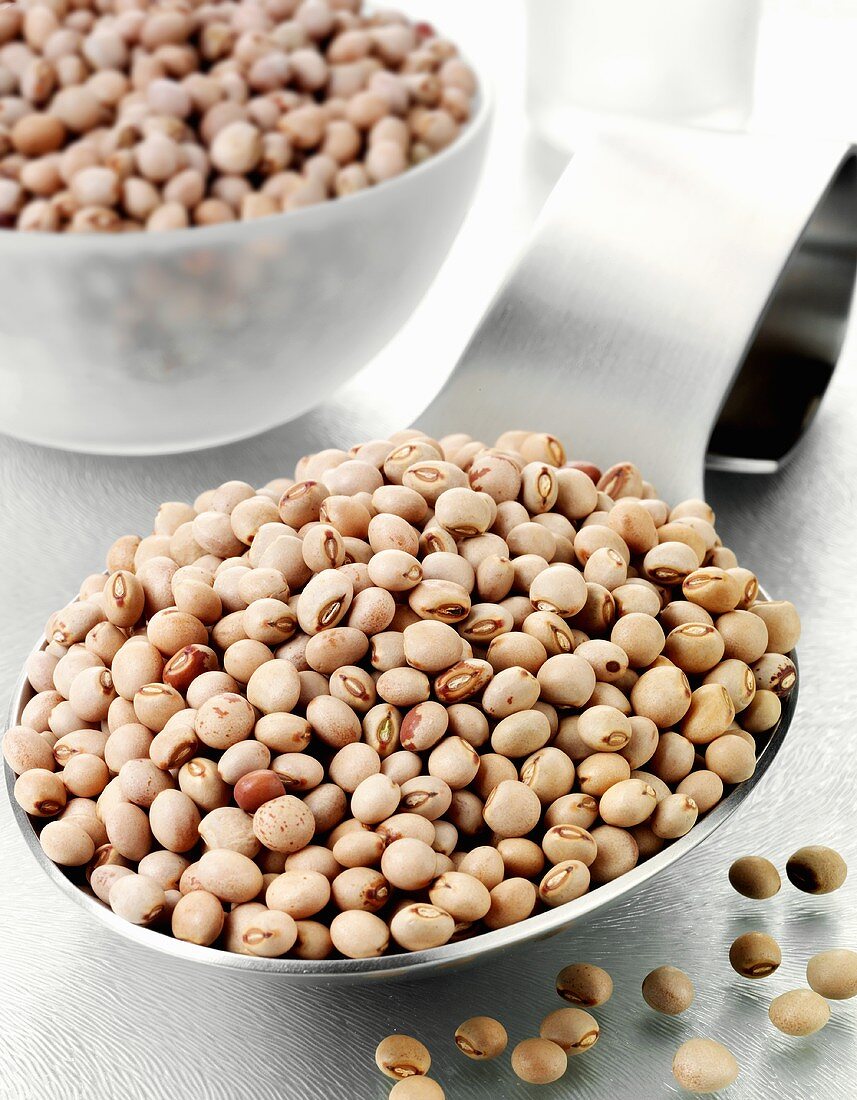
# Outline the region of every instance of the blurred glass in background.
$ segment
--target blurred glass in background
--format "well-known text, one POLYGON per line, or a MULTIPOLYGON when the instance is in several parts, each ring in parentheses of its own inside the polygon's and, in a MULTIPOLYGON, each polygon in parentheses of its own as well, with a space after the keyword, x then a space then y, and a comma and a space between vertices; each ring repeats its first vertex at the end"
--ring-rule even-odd
POLYGON ((744 129, 752 111, 757 39, 761 0, 527 0, 528 30, 528 111, 539 134, 560 149, 572 150, 578 138, 595 124, 599 116, 641 116, 677 124, 722 129, 744 129))

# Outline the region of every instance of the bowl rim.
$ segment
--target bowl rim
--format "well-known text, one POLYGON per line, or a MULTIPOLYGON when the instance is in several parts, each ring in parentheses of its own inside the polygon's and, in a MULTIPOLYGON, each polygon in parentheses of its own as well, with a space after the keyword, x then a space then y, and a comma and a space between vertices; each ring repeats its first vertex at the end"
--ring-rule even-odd
POLYGON ((493 88, 487 76, 468 56, 466 61, 478 78, 473 112, 453 142, 423 162, 409 167, 399 175, 359 191, 309 206, 256 219, 203 226, 188 226, 163 232, 91 233, 30 232, 9 229, 0 231, 0 257, 6 248, 13 258, 17 250, 43 250, 50 253, 55 249, 88 254, 111 253, 125 249, 141 254, 182 251, 190 241, 199 240, 202 245, 213 246, 235 244, 239 238, 254 240, 280 230, 282 226, 308 227, 325 218, 348 217, 351 210, 360 205, 380 201, 396 188, 402 189, 411 181, 441 170, 447 163, 479 142, 487 129, 493 114, 493 88))
MULTIPOLYGON (((119 935, 141 946, 192 962, 235 970, 265 973, 299 981, 319 983, 421 976, 433 970, 450 969, 562 931, 578 920, 605 907, 634 890, 702 843, 740 807, 765 775, 781 747, 794 718, 800 683, 799 675, 794 689, 782 702, 781 718, 773 729, 757 736, 765 741, 757 757, 756 771, 748 780, 736 786, 686 834, 628 872, 578 898, 507 927, 481 933, 431 949, 360 959, 305 960, 290 958, 264 958, 234 953, 215 947, 204 947, 181 941, 164 932, 126 922, 92 894, 86 892, 45 855, 31 820, 14 798, 16 776, 4 759, 5 787, 16 825, 33 857, 51 881, 91 915, 119 935)), ((16 683, 8 716, 8 727, 20 724, 20 716, 28 698, 34 694, 27 680, 26 663, 16 683)), ((43 650, 48 642, 43 638, 27 656, 43 650)), ((759 597, 766 602, 770 598, 760 586, 759 597)), ((798 668, 797 655, 793 650, 788 656, 798 668)))

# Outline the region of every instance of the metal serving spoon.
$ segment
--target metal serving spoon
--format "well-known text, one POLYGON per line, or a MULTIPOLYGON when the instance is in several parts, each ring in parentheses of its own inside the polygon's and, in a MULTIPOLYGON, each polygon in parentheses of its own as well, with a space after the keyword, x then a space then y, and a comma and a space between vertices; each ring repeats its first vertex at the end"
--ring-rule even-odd
POLYGON ((654 128, 617 131, 601 138, 575 156, 547 202, 527 249, 484 317, 445 387, 417 423, 430 434, 461 430, 490 441, 506 428, 530 425, 569 441, 575 455, 606 467, 622 458, 636 462, 666 501, 701 496, 709 439, 713 444, 712 465, 741 470, 774 470, 785 460, 815 411, 842 347, 857 263, 857 157, 852 149, 826 144, 799 148, 777 139, 654 128))
MULTIPOLYGON (((824 144, 795 146, 777 140, 651 129, 608 134, 577 154, 552 194, 523 256, 486 314, 445 387, 417 422, 437 436, 459 429, 490 442, 506 427, 529 426, 571 440, 574 455, 605 465, 624 458, 637 463, 667 501, 701 495, 707 445, 714 430, 714 465, 739 469, 775 469, 787 456, 817 406, 842 345, 857 261, 857 167, 852 149, 824 144)), ((259 959, 191 945, 123 921, 45 857, 29 817, 11 799, 18 827, 46 873, 67 893, 120 935, 165 953, 231 969, 266 971, 299 980, 389 978, 459 965, 552 933, 621 897, 693 849, 733 813, 769 768, 787 732, 797 697, 792 692, 777 728, 758 740, 758 770, 683 837, 620 878, 574 901, 510 927, 428 951, 364 960, 259 959)), ((382 428, 369 410, 342 415, 335 402, 293 423, 288 434, 295 454, 378 435, 382 428)), ((30 692, 23 676, 14 695, 9 724, 17 724, 30 692)), ((10 799, 15 778, 5 769, 10 799)))

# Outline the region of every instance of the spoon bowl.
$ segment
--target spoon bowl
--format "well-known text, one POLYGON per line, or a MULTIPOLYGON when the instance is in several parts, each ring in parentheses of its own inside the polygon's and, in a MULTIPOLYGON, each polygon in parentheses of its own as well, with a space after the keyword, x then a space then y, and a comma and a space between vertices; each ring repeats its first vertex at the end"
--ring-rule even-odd
MULTIPOLYGON (((285 958, 265 959, 187 943, 151 928, 134 925, 118 916, 90 891, 82 869, 65 869, 50 861, 39 843, 39 823, 33 821, 14 799, 15 774, 4 762, 5 784, 14 819, 27 848, 44 873, 68 897, 84 908, 97 924, 137 944, 174 957, 232 970, 258 971, 299 982, 354 982, 418 977, 465 966, 534 941, 557 934, 583 918, 613 904, 673 864, 705 840, 737 810, 771 767, 792 722, 798 692, 796 688, 785 701, 778 726, 756 738, 758 763, 753 777, 736 787, 686 834, 629 872, 575 900, 505 928, 476 935, 437 948, 359 960, 343 959, 313 961, 285 958)), ((33 694, 24 674, 17 684, 6 725, 18 725, 26 702, 33 694)), ((45 648, 43 641, 34 650, 45 648)))

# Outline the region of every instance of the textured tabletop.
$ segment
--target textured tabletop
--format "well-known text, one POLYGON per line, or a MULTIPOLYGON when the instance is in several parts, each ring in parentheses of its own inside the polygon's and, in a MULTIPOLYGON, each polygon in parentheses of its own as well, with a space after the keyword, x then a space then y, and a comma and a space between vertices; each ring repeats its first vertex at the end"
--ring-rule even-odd
MULTIPOLYGON (((328 988, 297 987, 262 977, 182 964, 127 944, 95 923, 42 875, 15 829, 4 797, 0 796, 0 1099, 5 1100, 157 1100, 383 1100, 389 1090, 372 1063, 375 1043, 393 1029, 408 1030, 428 1043, 449 1100, 499 1100, 522 1097, 652 1100, 679 1094, 670 1072, 672 1053, 690 1035, 708 1035, 726 1042, 741 1063, 741 1078, 724 1096, 731 1100, 852 1100, 857 1093, 857 1000, 836 1005, 828 1028, 808 1040, 788 1040, 767 1023, 769 998, 801 982, 807 957, 829 946, 857 947, 857 756, 855 732, 857 486, 857 345, 852 341, 809 439, 788 469, 774 479, 716 475, 707 484, 722 535, 774 596, 793 597, 803 616, 801 701, 784 747, 754 796, 705 844, 624 902, 557 937, 482 966, 421 981, 328 988), (470 1064, 453 1047, 452 1030, 466 1016, 487 1013, 504 1019, 513 1043, 536 1033, 540 1017, 560 1004, 552 989, 555 972, 575 959, 600 963, 612 972, 617 992, 598 1014, 603 1036, 557 1086, 529 1090, 513 1077, 507 1059, 492 1065, 470 1064), (752 903, 730 891, 725 870, 735 856, 756 851, 782 864, 792 849, 814 841, 838 847, 853 866, 852 878, 838 894, 815 899, 786 886, 768 903, 752 903), (661 1018, 645 1008, 638 989, 646 972, 663 962, 683 967, 696 981, 697 1002, 682 1019, 661 1018), (773 978, 755 984, 738 979, 727 964, 728 945, 741 931, 768 930, 782 942, 784 964, 773 978)), ((0 440, 0 701, 2 712, 22 663, 50 612, 67 600, 85 574, 102 567, 105 547, 121 532, 146 531, 162 499, 187 499, 229 477, 260 483, 289 471, 298 453, 399 428, 415 416, 431 395, 425 367, 452 361, 492 288, 482 277, 505 265, 526 225, 510 225, 511 196, 539 201, 544 185, 514 172, 522 141, 507 128, 493 148, 495 185, 477 213, 482 227, 467 225, 452 262, 479 253, 445 300, 462 300, 463 313, 436 320, 442 301, 421 307, 416 336, 389 349, 386 362, 409 364, 408 386, 355 386, 324 415, 241 444, 176 458, 125 460, 70 455, 0 440), (502 211, 505 236, 491 226, 502 211)), ((492 0, 435 0, 448 17, 481 19, 494 6, 492 0)), ((498 99, 520 93, 520 75, 501 57, 498 99)), ((519 22, 491 36, 497 48, 521 42, 519 22)))
MULTIPOLYGON (((594 1050, 572 1062, 565 1080, 538 1095, 642 1100, 676 1093, 669 1066, 675 1047, 695 1033, 725 1040, 741 1062, 742 1075, 727 1095, 755 1099, 853 1098, 857 1073, 857 1002, 837 1004, 825 1032, 806 1040, 789 1040, 771 1028, 765 1012, 770 997, 802 982, 806 959, 818 949, 857 945, 857 873, 838 894, 814 899, 787 885, 771 902, 752 903, 731 892, 725 877, 730 860, 746 852, 764 853, 782 865, 789 852, 805 843, 830 842, 856 867, 854 701, 857 510, 857 376, 849 351, 809 438, 788 469, 774 479, 712 475, 708 488, 723 536, 774 595, 792 596, 806 623, 799 649, 802 683, 797 716, 775 765, 747 804, 700 848, 616 907, 550 940, 503 957, 498 962, 432 979, 348 988, 297 988, 280 981, 182 964, 128 945, 94 923, 41 874, 16 832, 4 799, 0 818, 0 1096, 23 1100, 89 1097, 128 1100, 174 1095, 190 1100, 216 1097, 301 1100, 381 1100, 388 1092, 373 1065, 373 1047, 389 1030, 403 1029, 423 1037, 435 1056, 436 1075, 452 1100, 488 1100, 525 1094, 507 1064, 469 1064, 452 1046, 452 1030, 469 1014, 495 1014, 506 1022, 513 1043, 536 1032, 540 1017, 559 1004, 552 989, 554 974, 569 961, 590 960, 609 968, 617 993, 598 1014, 603 1036, 594 1050), (678 965, 694 976, 698 1000, 681 1020, 656 1016, 641 1003, 639 985, 647 971, 664 962, 678 965), (782 942, 784 965, 769 981, 749 983, 734 976, 726 956, 735 935, 753 928, 770 931, 782 942)), ((3 498, 0 554, 3 618, 0 683, 6 696, 45 618, 101 560, 104 547, 120 532, 145 529, 160 499, 182 499, 232 476, 260 483, 289 469, 300 441, 293 429, 284 428, 250 442, 187 457, 141 460, 92 459, 0 441, 3 498)), ((351 401, 344 426, 314 425, 335 442, 350 442, 361 410, 351 401)), ((401 418, 367 413, 380 434, 412 413, 403 408, 401 418)))

